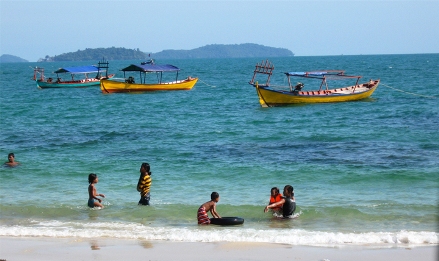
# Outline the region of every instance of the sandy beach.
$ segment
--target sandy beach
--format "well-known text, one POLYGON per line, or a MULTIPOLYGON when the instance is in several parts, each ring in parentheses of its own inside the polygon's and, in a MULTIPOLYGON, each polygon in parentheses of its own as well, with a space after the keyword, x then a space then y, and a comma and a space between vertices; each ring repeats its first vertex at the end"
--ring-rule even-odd
POLYGON ((346 260, 373 261, 386 261, 390 260, 407 261, 412 260, 435 261, 438 257, 438 246, 413 247, 376 248, 372 246, 315 247, 283 245, 279 244, 251 243, 202 243, 158 241, 152 242, 135 240, 101 239, 49 238, 21 238, 0 237, 0 260, 43 260, 47 261, 54 260, 148 260, 152 261, 159 260, 269 260, 275 257, 290 260, 341 261, 346 260))

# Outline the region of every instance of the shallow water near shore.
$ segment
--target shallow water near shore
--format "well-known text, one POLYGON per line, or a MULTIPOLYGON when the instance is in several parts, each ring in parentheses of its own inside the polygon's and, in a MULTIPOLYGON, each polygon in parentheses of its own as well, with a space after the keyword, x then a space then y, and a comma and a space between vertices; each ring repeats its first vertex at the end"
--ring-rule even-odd
MULTIPOLYGON (((439 54, 420 54, 416 55, 378 55, 272 58, 276 70, 271 82, 277 85, 287 85, 282 72, 328 69, 345 69, 347 74, 362 75, 364 80, 381 78, 381 84, 371 98, 358 102, 300 105, 261 109, 255 89, 246 83, 252 78, 255 64, 263 59, 205 59, 156 61, 173 64, 183 69, 180 73, 181 78, 189 76, 201 78, 192 91, 183 91, 103 95, 97 87, 73 89, 37 89, 30 66, 45 67, 46 75, 62 66, 88 65, 98 62, 1 64, 0 77, 2 91, 0 95, 1 123, 0 152, 6 162, 8 152, 14 152, 21 165, 15 168, 0 167, 0 236, 94 237, 134 239, 213 242, 218 241, 241 242, 271 242, 297 245, 340 244, 425 245, 438 244, 439 146, 439 83, 439 54), (281 188, 287 183, 294 187, 299 217, 291 220, 279 220, 263 210, 273 186, 281 188), (238 216, 245 219, 244 224, 236 227, 198 226, 195 219, 198 206, 208 200, 212 191, 218 191, 221 197, 216 210, 223 216, 238 216), (141 162, 150 162, 152 172, 151 207, 137 206, 139 195, 136 188, 141 162), (97 191, 106 195, 103 210, 88 209, 87 204, 87 175, 92 172, 98 174, 97 191)), ((119 69, 137 61, 110 61, 110 72, 123 76, 119 69)))

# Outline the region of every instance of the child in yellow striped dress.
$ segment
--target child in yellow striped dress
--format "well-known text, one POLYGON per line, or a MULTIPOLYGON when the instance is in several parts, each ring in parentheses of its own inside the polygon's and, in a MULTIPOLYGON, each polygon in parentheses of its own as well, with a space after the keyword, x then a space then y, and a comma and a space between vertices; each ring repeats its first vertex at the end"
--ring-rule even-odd
POLYGON ((138 203, 138 205, 150 205, 149 200, 150 202, 150 188, 152 180, 151 177, 152 172, 150 172, 150 165, 147 163, 142 163, 140 170, 140 175, 139 180, 137 186, 137 191, 140 192, 141 197, 138 203))

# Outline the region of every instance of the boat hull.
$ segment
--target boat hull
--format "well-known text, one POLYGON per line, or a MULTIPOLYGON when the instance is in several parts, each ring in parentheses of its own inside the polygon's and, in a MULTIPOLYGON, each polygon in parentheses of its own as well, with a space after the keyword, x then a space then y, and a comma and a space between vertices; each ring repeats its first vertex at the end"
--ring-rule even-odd
POLYGON ((103 93, 113 93, 136 92, 161 91, 184 90, 188 90, 192 89, 198 80, 198 78, 194 78, 189 80, 184 80, 172 82, 168 82, 159 84, 146 84, 128 83, 123 81, 119 81, 106 79, 102 79, 100 82, 100 88, 103 93))
POLYGON ((267 87, 255 85, 259 100, 262 107, 266 107, 283 106, 292 104, 309 103, 321 103, 344 102, 361 100, 370 97, 379 85, 379 80, 375 80, 372 85, 367 83, 356 86, 352 86, 335 89, 320 91, 303 91, 295 92, 276 90, 267 87))
MULTIPOLYGON (((86 79, 75 81, 69 81, 59 82, 55 81, 49 82, 48 81, 36 80, 37 87, 42 89, 51 88, 82 88, 95 86, 99 86, 100 84, 100 79, 90 78, 91 79, 86 79)), ((109 79, 110 78, 114 77, 114 73, 113 75, 109 75, 109 79)))

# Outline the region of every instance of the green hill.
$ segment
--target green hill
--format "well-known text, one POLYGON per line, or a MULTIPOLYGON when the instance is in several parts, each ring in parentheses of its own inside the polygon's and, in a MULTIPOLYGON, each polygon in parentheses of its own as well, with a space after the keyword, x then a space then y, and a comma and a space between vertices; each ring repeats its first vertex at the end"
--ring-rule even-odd
POLYGON ((180 59, 203 58, 234 58, 257 57, 281 57, 294 56, 294 53, 287 49, 270 47, 256 44, 247 43, 245 44, 238 44, 230 45, 214 44, 190 50, 166 50, 156 53, 143 52, 138 49, 131 49, 111 47, 112 48, 88 48, 84 50, 79 50, 75 52, 71 52, 53 56, 54 57, 47 56, 38 60, 41 62, 44 61, 82 61, 99 60, 103 58, 103 57, 108 60, 146 60, 150 58, 159 59, 180 59), (148 57, 150 53, 152 57, 148 57))
POLYGON ((28 62, 28 61, 19 57, 12 55, 6 54, 4 54, 0 56, 0 63, 11 63, 24 62, 28 62))
POLYGON ((56 55, 53 57, 48 57, 47 55, 45 59, 41 59, 38 61, 83 61, 100 60, 104 57, 108 60, 142 60, 147 59, 147 55, 143 52, 138 49, 131 49, 111 47, 112 48, 88 48, 74 52, 65 53, 60 55, 56 55))
POLYGON ((294 56, 294 53, 287 49, 283 48, 279 48, 269 47, 261 45, 255 44, 247 43, 245 44, 223 45, 217 44, 209 45, 202 47, 190 50, 166 50, 153 54, 152 56, 157 59, 173 59, 196 58, 235 58, 258 57, 281 57, 294 56))

